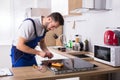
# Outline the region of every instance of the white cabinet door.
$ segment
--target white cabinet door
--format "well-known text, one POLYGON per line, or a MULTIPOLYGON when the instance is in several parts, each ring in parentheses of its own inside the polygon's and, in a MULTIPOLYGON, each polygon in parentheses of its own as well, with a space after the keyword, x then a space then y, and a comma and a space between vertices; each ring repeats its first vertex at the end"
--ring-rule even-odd
POLYGON ((35 2, 36 5, 36 8, 51 8, 51 0, 36 0, 36 4, 35 2))
POLYGON ((51 11, 54 12, 59 12, 63 15, 68 15, 68 0, 51 0, 51 11))
POLYGON ((61 14, 66 16, 67 15, 80 15, 80 13, 76 13, 74 14, 69 12, 75 9, 83 7, 82 6, 82 0, 51 0, 51 11, 54 12, 60 12, 61 14))

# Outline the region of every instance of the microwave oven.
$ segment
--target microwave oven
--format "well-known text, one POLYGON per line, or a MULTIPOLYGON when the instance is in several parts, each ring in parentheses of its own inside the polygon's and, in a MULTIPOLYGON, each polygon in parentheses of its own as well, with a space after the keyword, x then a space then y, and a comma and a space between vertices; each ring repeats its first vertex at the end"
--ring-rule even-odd
POLYGON ((120 66, 120 46, 115 46, 101 45, 94 45, 94 60, 107 64, 115 67, 120 66))

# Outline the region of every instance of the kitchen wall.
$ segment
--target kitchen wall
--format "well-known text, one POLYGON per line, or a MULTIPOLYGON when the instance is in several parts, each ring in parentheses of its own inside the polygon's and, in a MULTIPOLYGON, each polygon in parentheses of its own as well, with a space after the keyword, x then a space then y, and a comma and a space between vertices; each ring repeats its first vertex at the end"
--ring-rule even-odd
POLYGON ((4 67, 8 67, 11 68, 12 67, 10 55, 10 50, 11 46, 9 45, 0 45, 0 68, 4 67))
POLYGON ((11 17, 10 10, 11 6, 10 5, 11 1, 9 0, 2 0, 0 3, 0 43, 1 45, 6 44, 12 43, 11 42, 12 33, 11 22, 11 17), (7 33, 7 34, 6 35, 6 33, 7 33))
POLYGON ((66 17, 65 20, 65 25, 63 31, 64 29, 64 34, 66 35, 67 39, 68 42, 70 39, 74 39, 76 37, 73 35, 77 34, 82 35, 82 41, 84 42, 85 39, 88 39, 89 41, 90 51, 94 52, 93 51, 93 45, 96 44, 105 44, 103 43, 105 28, 108 27, 120 27, 120 22, 119 22, 120 17, 119 13, 120 15, 120 0, 112 0, 113 4, 112 2, 112 10, 110 11, 90 11, 82 14, 82 16, 66 17), (75 25, 75 29, 71 28, 75 25))
POLYGON ((36 4, 35 4, 37 0, 32 1, 34 0, 1 0, 0 7, 0 29, 1 27, 0 32, 0 37, 1 35, 0 41, 0 45, 11 45, 12 41, 13 38, 16 30, 22 21, 25 17, 25 12, 26 8, 32 7, 36 7, 36 4))
POLYGON ((15 34, 16 31, 19 26, 25 17, 25 12, 26 8, 32 7, 36 7, 36 3, 35 5, 36 0, 32 1, 34 0, 1 0, 0 7, 0 67, 11 67, 10 51, 11 46, 13 38, 14 38, 15 34))

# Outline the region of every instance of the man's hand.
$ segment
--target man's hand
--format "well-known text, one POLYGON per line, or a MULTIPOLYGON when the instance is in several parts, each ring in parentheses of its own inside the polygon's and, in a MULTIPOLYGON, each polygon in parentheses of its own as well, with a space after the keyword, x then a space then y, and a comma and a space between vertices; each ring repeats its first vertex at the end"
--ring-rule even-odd
POLYGON ((47 51, 45 55, 46 58, 47 56, 50 60, 53 56, 53 54, 51 52, 47 51))
POLYGON ((46 53, 42 51, 38 51, 37 54, 38 55, 44 58, 46 54, 46 53))

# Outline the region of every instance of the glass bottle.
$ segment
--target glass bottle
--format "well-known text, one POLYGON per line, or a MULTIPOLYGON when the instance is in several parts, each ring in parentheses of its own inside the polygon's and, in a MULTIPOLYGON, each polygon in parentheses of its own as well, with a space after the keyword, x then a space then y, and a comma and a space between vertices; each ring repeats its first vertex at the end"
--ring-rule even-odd
POLYGON ((83 42, 85 42, 85 51, 89 51, 89 43, 87 39, 83 42))
POLYGON ((72 41, 73 44, 72 49, 75 50, 75 40, 72 41))
POLYGON ((73 41, 69 40, 69 48, 72 48, 72 42, 73 41))

